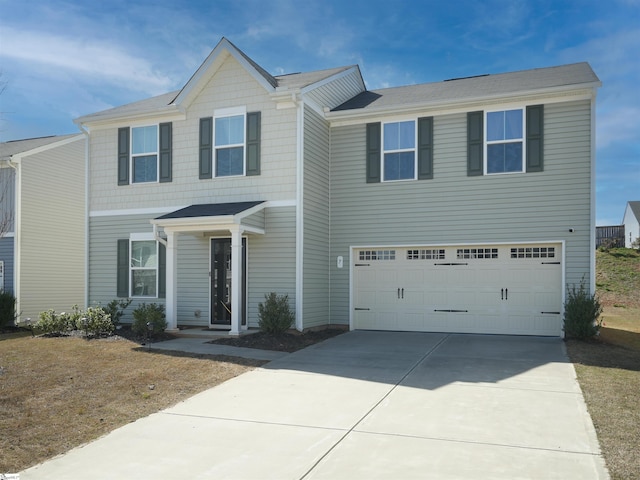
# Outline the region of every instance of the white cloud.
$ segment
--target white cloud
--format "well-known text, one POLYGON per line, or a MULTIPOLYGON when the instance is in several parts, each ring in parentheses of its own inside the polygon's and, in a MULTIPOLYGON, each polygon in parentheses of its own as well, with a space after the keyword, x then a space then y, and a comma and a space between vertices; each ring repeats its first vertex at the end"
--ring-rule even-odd
POLYGON ((31 68, 35 66, 46 67, 53 76, 57 72, 78 75, 117 85, 127 84, 130 89, 153 95, 163 93, 172 89, 174 82, 167 76, 154 70, 153 66, 145 59, 131 55, 123 49, 111 43, 82 40, 35 31, 17 30, 6 26, 3 30, 3 47, 0 51, 0 56, 31 64, 31 68))

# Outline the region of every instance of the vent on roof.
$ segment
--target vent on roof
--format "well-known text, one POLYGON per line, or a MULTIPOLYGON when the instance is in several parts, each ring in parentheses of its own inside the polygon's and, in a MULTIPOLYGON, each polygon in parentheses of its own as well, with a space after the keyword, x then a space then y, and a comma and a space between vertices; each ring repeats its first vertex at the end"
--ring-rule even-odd
POLYGON ((489 76, 489 74, 480 74, 482 75, 478 75, 463 77, 453 78, 444 80, 444 82, 466 79, 477 78, 482 77, 489 76))

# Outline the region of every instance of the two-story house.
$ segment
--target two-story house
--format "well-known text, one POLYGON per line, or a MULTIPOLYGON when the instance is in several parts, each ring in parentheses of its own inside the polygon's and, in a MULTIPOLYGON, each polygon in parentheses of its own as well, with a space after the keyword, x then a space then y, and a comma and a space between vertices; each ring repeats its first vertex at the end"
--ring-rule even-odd
POLYGON ((67 311, 75 304, 81 306, 85 305, 86 265, 86 197, 85 152, 87 143, 85 135, 74 134, 11 141, 0 143, 0 210, 2 227, 0 233, 0 289, 13 293, 16 298, 16 311, 22 319, 30 318, 35 321, 40 312, 52 308, 58 312, 67 311))
POLYGON ((117 296, 165 304, 169 329, 185 326, 228 329, 233 335, 258 324, 258 305, 267 293, 288 294, 299 330, 333 324, 365 329, 560 335, 565 286, 585 281, 594 288, 594 107, 598 78, 586 63, 371 91, 367 90, 357 65, 274 77, 224 38, 181 90, 76 119, 76 123, 88 133, 89 211, 88 301, 105 303, 117 296))

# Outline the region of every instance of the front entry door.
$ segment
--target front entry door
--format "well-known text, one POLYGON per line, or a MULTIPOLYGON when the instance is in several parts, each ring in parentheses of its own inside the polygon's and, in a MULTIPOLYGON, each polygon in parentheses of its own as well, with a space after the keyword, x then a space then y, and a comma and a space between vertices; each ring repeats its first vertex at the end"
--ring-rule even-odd
MULTIPOLYGON (((231 298, 236 292, 232 292, 232 278, 233 274, 231 257, 232 253, 230 238, 217 238, 211 240, 211 288, 210 323, 212 327, 223 328, 231 326, 231 298)), ((242 250, 243 254, 242 263, 242 280, 243 287, 241 292, 236 293, 240 295, 240 303, 242 310, 240 313, 241 324, 246 325, 244 293, 246 282, 246 239, 242 238, 242 250)))

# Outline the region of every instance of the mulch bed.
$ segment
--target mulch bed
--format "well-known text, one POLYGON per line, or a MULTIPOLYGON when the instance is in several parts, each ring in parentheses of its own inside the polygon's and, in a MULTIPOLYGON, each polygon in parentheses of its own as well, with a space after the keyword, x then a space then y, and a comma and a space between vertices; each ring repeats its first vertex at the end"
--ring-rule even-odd
POLYGON ((290 333, 272 334, 261 332, 246 334, 239 337, 219 338, 206 343, 219 344, 240 347, 287 352, 291 353, 340 334, 345 333, 345 329, 330 328, 316 331, 309 331, 305 333, 290 333))

